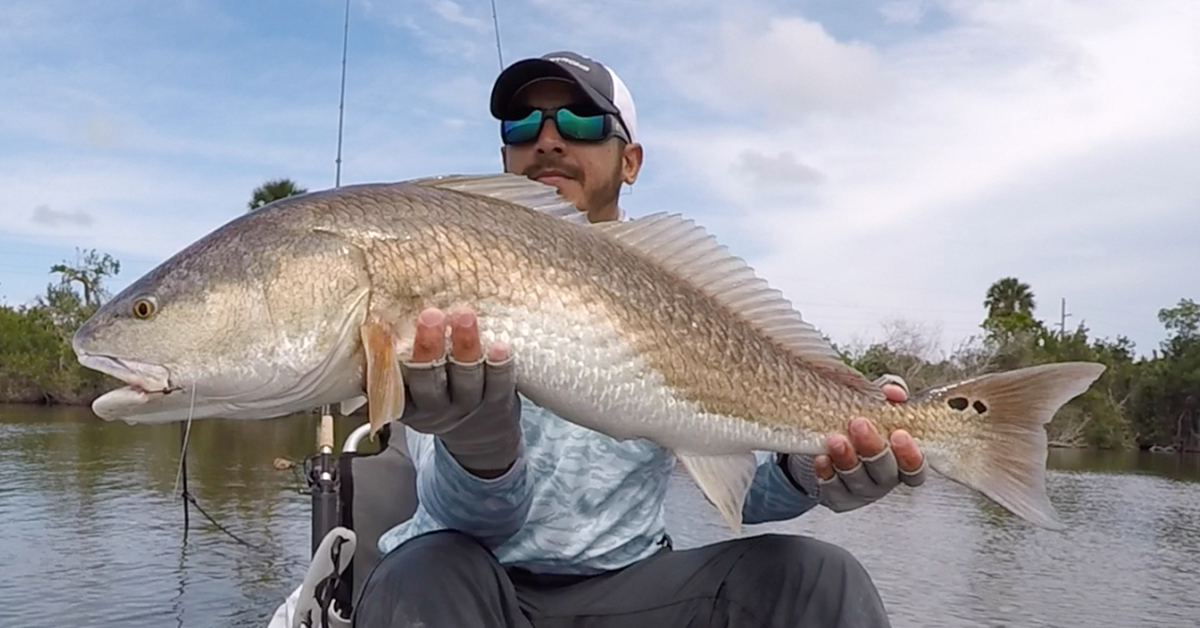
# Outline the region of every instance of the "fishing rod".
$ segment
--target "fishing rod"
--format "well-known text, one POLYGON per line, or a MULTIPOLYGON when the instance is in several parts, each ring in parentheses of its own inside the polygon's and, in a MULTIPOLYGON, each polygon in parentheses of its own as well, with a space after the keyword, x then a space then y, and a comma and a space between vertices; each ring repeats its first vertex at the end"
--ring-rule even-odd
MULTIPOLYGON (((324 538, 340 521, 340 479, 338 475, 338 466, 334 458, 334 423, 330 406, 325 404, 321 408, 316 440, 316 450, 308 475, 312 504, 311 539, 311 551, 314 555, 324 538)), ((343 39, 338 116, 337 145, 335 161, 335 188, 340 187, 343 149, 350 7, 350 0, 346 0, 344 12, 343 39)), ((490 0, 498 63, 503 70, 503 54, 496 0, 490 0)))
POLYGON ((501 71, 504 67, 501 43, 501 39, 499 30, 498 19, 496 8, 496 0, 491 0, 492 14, 498 59, 501 71))
MULTIPOLYGON (((340 572, 348 559, 342 556, 343 545, 349 540, 342 535, 330 535, 341 523, 341 479, 334 456, 334 422, 330 404, 323 404, 320 409, 320 417, 316 432, 316 451, 310 458, 305 472, 311 503, 310 569, 300 589, 300 596, 291 625, 313 628, 331 628, 335 626, 348 626, 348 622, 337 610, 341 579, 340 572), (330 552, 329 573, 324 574, 312 570, 323 561, 322 551, 330 552)), ((335 188, 340 188, 344 130, 345 96, 350 8, 350 0, 346 0, 344 11, 343 37, 335 166, 335 188)), ((353 545, 353 541, 347 555, 352 555, 353 545)))
MULTIPOLYGON (((311 557, 315 566, 319 561, 334 571, 328 575, 312 575, 314 579, 306 578, 301 588, 301 599, 295 619, 303 626, 328 628, 346 623, 346 619, 331 615, 337 607, 347 606, 336 610, 347 611, 352 603, 347 599, 349 587, 339 573, 346 563, 342 547, 349 540, 351 549, 345 551, 353 556, 353 534, 332 534, 342 523, 341 476, 339 469, 348 459, 335 460, 334 423, 330 404, 321 407, 316 437, 316 452, 311 456, 306 475, 311 499, 311 557)), ((336 155, 335 160, 335 188, 340 187, 344 128, 350 0, 346 0, 344 20, 336 155)), ((367 436, 366 425, 361 425, 347 436, 342 452, 357 452, 358 443, 367 436)), ((498 61, 502 71, 504 62, 495 0, 490 0, 498 61)), ((384 431, 380 445, 386 447, 388 433, 384 431)), ((349 476, 352 470, 347 466, 343 471, 349 476)))
MULTIPOLYGON (((311 551, 315 552, 323 539, 339 523, 339 483, 337 475, 337 465, 333 459, 334 449, 334 425, 330 405, 324 405, 321 409, 321 416, 317 432, 316 452, 309 475, 312 498, 312 528, 311 551)), ((350 0, 346 0, 344 12, 343 39, 338 116, 337 146, 335 161, 335 188, 340 187, 344 132, 345 106, 350 0)), ((490 0, 498 62, 501 70, 504 66, 503 54, 496 0, 490 0)))
MULTIPOLYGON (((340 523, 340 494, 337 464, 334 460, 334 423, 330 405, 326 404, 321 409, 316 438, 316 453, 313 459, 308 478, 310 489, 312 510, 310 551, 314 557, 325 536, 340 523)), ((350 8, 350 0, 346 0, 344 12, 343 41, 340 86, 337 146, 335 162, 335 187, 340 187, 344 126, 345 94, 350 8)))
POLYGON ((336 166, 335 175, 335 187, 340 187, 340 180, 342 157, 343 129, 344 117, 346 71, 347 63, 348 34, 350 1, 346 0, 345 9, 342 58, 340 95, 339 104, 339 119, 338 126, 336 166))

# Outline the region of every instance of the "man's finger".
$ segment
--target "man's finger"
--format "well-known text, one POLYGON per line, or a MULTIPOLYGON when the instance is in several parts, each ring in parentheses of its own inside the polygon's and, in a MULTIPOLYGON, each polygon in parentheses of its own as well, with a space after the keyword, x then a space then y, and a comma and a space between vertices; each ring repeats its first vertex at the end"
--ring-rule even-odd
POLYGON ((498 341, 491 344, 488 349, 487 355, 487 359, 492 362, 504 362, 508 357, 508 349, 507 344, 501 341, 498 341))
MULTIPOLYGON (((864 418, 855 418, 849 423, 850 445, 857 456, 864 458, 873 458, 885 450, 886 443, 872 422, 864 418)), ((838 463, 837 467, 844 471, 848 470, 859 461, 853 460, 848 467, 838 463)))
POLYGON ((889 489, 897 483, 895 472, 890 484, 880 484, 871 476, 865 463, 861 463, 849 472, 838 472, 842 483, 846 488, 847 492, 859 499, 869 500, 878 498, 885 494, 889 489))
POLYGON ((820 480, 828 481, 834 478, 834 472, 831 459, 826 455, 819 455, 813 458, 812 466, 813 472, 820 480))
POLYGON ((406 393, 413 403, 413 410, 417 412, 430 413, 446 412, 450 405, 450 399, 447 383, 447 374, 444 357, 432 361, 418 362, 401 362, 401 371, 405 384, 406 393))
POLYGON ((882 389, 888 401, 895 403, 901 403, 907 401, 907 394, 904 388, 896 384, 891 383, 883 385, 882 389))
POLYGON ((501 344, 501 352, 489 351, 489 359, 485 362, 486 378, 484 396, 485 401, 491 403, 498 403, 512 397, 516 389, 516 376, 515 361, 507 355, 507 348, 501 344), (500 360, 494 360, 491 356, 497 352, 505 356, 500 360))
POLYGON ((484 380, 483 353, 478 334, 477 319, 473 311, 465 307, 457 307, 450 312, 451 336, 451 354, 449 371, 450 395, 455 406, 465 411, 476 408, 484 397, 484 380))
POLYGON ((453 310, 450 315, 451 327, 451 357, 456 361, 463 363, 473 363, 479 361, 483 355, 482 347, 479 339, 477 318, 472 310, 464 307, 453 310))
POLYGON ((483 400, 485 384, 484 362, 481 358, 473 362, 461 362, 451 357, 448 370, 449 393, 452 405, 464 412, 475 409, 483 400))
POLYGON ((854 449, 846 438, 839 434, 834 434, 827 437, 826 444, 826 449, 834 467, 843 471, 848 471, 854 468, 858 463, 858 457, 854 449))
POLYGON ((924 458, 912 437, 905 430, 895 430, 890 437, 891 445, 896 457, 898 466, 901 471, 912 474, 920 470, 924 464, 924 458))
POLYGON ((818 487, 822 503, 835 512, 843 512, 854 509, 865 504, 867 500, 853 492, 846 484, 847 476, 839 473, 832 480, 818 480, 818 487))
POLYGON ((430 363, 443 358, 445 350, 445 314, 437 308, 427 308, 420 313, 417 320, 417 329, 415 335, 411 361, 415 364, 430 363))
POLYGON ((866 469, 867 474, 871 477, 880 495, 885 494, 899 483, 898 467, 894 451, 891 447, 886 447, 883 451, 872 457, 863 457, 862 461, 866 469))
POLYGON ((901 470, 900 473, 900 480, 908 486, 913 487, 921 486, 925 481, 927 474, 927 463, 923 461, 922 464, 917 471, 911 473, 901 470))

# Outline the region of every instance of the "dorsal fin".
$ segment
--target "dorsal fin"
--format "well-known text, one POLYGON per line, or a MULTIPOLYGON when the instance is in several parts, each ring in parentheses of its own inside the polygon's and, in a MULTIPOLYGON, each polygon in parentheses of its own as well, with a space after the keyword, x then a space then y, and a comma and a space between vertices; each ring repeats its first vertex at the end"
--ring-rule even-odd
POLYGON ((730 253, 699 225, 677 214, 657 213, 624 222, 589 223, 586 214, 560 198, 555 188, 519 175, 518 174, 452 175, 417 179, 409 183, 495 198, 558 217, 572 223, 591 226, 661 266, 681 279, 694 285, 743 318, 812 368, 833 380, 881 399, 885 398, 881 389, 856 370, 844 363, 833 347, 814 326, 804 320, 782 294, 756 275, 746 262, 730 253))
POLYGON ((530 209, 555 216, 576 224, 588 224, 587 214, 581 211, 558 195, 556 188, 517 174, 505 173, 482 175, 446 175, 418 179, 408 182, 411 184, 453 190, 468 194, 484 196, 513 203, 530 209))
POLYGON ((701 226, 676 214, 657 213, 624 222, 597 223, 592 226, 698 288, 752 324, 757 329, 826 377, 880 399, 885 399, 881 389, 856 370, 843 362, 834 348, 813 325, 803 320, 800 314, 782 294, 756 275, 745 261, 733 255, 701 226))

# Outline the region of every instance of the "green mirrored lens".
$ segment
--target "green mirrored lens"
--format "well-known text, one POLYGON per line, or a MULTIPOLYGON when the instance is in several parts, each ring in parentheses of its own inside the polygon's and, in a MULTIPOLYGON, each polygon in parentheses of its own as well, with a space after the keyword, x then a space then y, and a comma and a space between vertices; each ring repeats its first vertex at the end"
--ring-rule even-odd
MULTIPOLYGON (((559 134, 565 138, 577 141, 601 141, 608 138, 606 114, 580 115, 562 107, 554 112, 554 120, 559 134)), ((507 144, 519 144, 534 141, 540 132, 544 111, 534 110, 523 118, 516 120, 501 120, 502 139, 507 144)))
POLYGON ((524 143, 532 140, 538 135, 542 120, 542 111, 533 109, 527 116, 518 120, 505 120, 501 122, 502 138, 505 143, 511 144, 524 143))
POLYGON ((556 113, 555 121, 560 134, 571 139, 587 141, 596 141, 605 139, 605 118, 603 114, 591 116, 584 116, 578 115, 566 109, 559 109, 556 113))

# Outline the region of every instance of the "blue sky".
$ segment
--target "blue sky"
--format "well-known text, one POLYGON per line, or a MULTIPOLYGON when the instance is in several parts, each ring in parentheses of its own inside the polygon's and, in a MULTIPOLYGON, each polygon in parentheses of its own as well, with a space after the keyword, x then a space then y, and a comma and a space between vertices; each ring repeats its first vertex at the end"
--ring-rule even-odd
MULTIPOLYGON (((496 0, 505 63, 559 49, 574 49, 612 65, 634 93, 647 161, 642 176, 622 202, 632 216, 666 209, 692 215, 790 298, 805 316, 843 345, 881 338, 901 320, 934 336, 945 350, 979 329, 984 291, 997 278, 1013 274, 1034 287, 1041 318, 1057 323, 1060 299, 1066 297, 1071 326, 1083 320, 1098 336, 1128 335, 1146 353, 1164 336, 1155 313, 1184 297, 1199 298, 1200 158, 1200 2, 1010 1, 769 2, 496 0)), ((201 235, 241 213, 255 185, 284 175, 313 190, 334 185, 343 1, 167 2, 129 1, 10 3, 0 15, 0 190, 0 296, 9 304, 29 301, 44 290, 50 264, 74 257, 76 247, 97 248, 123 261, 117 290, 201 235)), ((490 3, 483 0, 352 1, 342 183, 351 183, 498 169, 498 136, 486 102, 498 65, 490 3)))

